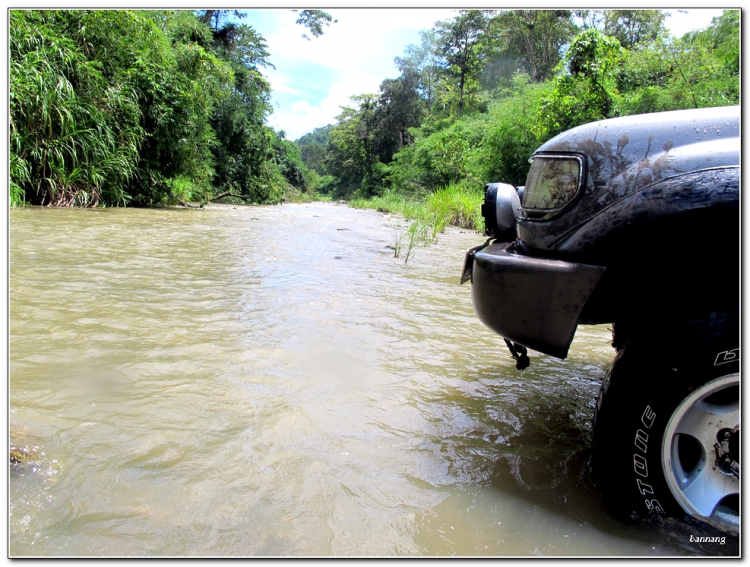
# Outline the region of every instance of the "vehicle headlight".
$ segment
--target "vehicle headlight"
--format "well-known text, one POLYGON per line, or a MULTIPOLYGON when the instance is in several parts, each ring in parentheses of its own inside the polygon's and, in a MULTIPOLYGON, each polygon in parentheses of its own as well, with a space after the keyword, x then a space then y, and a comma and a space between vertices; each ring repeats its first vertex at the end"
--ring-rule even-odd
POLYGON ((530 220, 548 220, 559 214, 576 200, 582 192, 585 178, 585 160, 583 156, 572 154, 536 154, 531 158, 532 164, 526 181, 521 210, 521 217, 530 220))
POLYGON ((519 214, 521 206, 521 201, 515 187, 504 183, 492 183, 485 186, 485 199, 481 209, 481 213, 485 221, 485 233, 502 241, 509 242, 516 239, 516 218, 519 214))

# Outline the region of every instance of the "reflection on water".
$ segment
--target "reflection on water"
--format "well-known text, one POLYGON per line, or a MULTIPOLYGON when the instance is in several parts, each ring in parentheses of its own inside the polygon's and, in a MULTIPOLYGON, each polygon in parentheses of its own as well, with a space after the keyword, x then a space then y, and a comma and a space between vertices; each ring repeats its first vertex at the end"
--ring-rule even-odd
POLYGON ((10 466, 10 549, 12 555, 242 555, 246 556, 539 555, 672 555, 737 554, 737 538, 721 546, 688 542, 701 529, 678 522, 646 525, 618 520, 605 510, 588 477, 590 425, 595 397, 612 356, 607 327, 581 327, 565 362, 533 353, 531 367, 520 372, 499 338, 480 324, 473 313, 469 287, 457 285, 465 251, 483 237, 452 228, 405 263, 392 256, 393 222, 380 214, 327 203, 276 207, 213 206, 203 210, 11 210, 10 283, 11 441, 21 448, 39 447, 30 460, 10 466))

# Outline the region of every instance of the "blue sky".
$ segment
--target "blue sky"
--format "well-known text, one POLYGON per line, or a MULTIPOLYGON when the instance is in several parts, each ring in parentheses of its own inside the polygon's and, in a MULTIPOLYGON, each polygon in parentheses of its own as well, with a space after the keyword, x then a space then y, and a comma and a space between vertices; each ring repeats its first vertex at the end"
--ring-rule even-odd
MULTIPOLYGON (((349 104, 349 96, 364 93, 377 93, 383 78, 395 78, 399 74, 393 62, 394 57, 402 55, 407 44, 420 44, 419 31, 430 29, 436 21, 450 19, 457 13, 453 9, 337 8, 327 10, 338 22, 327 27, 323 36, 307 40, 301 37, 307 30, 295 23, 298 16, 288 8, 247 10, 248 17, 241 21, 253 27, 266 39, 274 68, 263 70, 272 85, 274 111, 268 122, 276 130, 284 130, 288 139, 296 139, 318 127, 334 122, 341 106, 349 104)), ((671 15, 666 22, 667 28, 678 37, 691 30, 705 28, 723 10, 707 9, 689 9, 686 14, 678 12, 678 8, 670 8, 671 15)))

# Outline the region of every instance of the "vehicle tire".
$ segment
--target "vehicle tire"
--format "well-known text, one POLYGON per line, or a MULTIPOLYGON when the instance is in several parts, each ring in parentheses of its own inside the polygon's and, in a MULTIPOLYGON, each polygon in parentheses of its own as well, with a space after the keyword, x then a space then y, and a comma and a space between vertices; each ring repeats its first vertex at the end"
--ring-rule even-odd
POLYGON ((740 444, 739 365, 739 335, 732 326, 729 332, 713 329, 662 345, 654 339, 640 341, 631 336, 620 348, 602 386, 594 415, 592 473, 595 485, 614 510, 641 517, 660 515, 683 517, 687 515, 727 527, 739 527, 739 448, 740 444))

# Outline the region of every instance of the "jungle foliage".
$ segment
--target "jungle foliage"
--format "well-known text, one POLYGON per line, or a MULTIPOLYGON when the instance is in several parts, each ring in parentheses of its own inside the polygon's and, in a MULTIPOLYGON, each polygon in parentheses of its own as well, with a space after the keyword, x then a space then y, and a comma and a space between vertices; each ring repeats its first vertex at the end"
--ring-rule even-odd
MULTIPOLYGON (((354 94, 333 123, 292 142, 268 126, 271 90, 261 71, 271 66, 267 43, 244 19, 244 13, 227 10, 10 10, 10 112, 10 205, 109 206, 203 203, 221 198, 259 203, 277 203, 288 198, 309 199, 314 192, 327 198, 432 202, 437 192, 450 187, 441 202, 480 202, 482 185, 493 180, 523 185, 532 151, 555 134, 579 124, 608 117, 665 110, 739 104, 739 10, 727 10, 707 28, 675 39, 664 30, 664 13, 656 10, 465 10, 421 33, 421 44, 408 46, 395 61, 400 76, 384 80, 377 93, 354 94)), ((334 20, 321 10, 303 10, 290 16, 317 38, 334 20)), ((467 226, 476 224, 476 213, 460 214, 467 226)))
MULTIPOLYGON (((245 14, 224 10, 187 11, 175 10, 136 11, 126 10, 11 10, 10 15, 10 193, 11 205, 110 206, 170 204, 213 200, 224 197, 256 203, 279 203, 290 190, 308 191, 308 181, 298 148, 265 125, 270 111, 270 87, 260 70, 270 65, 266 42, 252 27, 237 23, 245 14)), ((317 37, 331 20, 325 12, 304 9, 297 20, 317 37)))
POLYGON ((577 125, 604 118, 659 111, 739 104, 739 10, 727 10, 706 29, 675 39, 664 29, 664 12, 656 10, 463 10, 455 17, 421 33, 421 45, 410 45, 395 61, 401 76, 383 81, 378 93, 357 94, 325 131, 327 140, 313 140, 317 132, 299 139, 303 161, 321 176, 319 189, 363 206, 368 198, 373 207, 393 209, 393 203, 411 201, 429 202, 428 197, 446 188, 473 196, 478 209, 483 184, 491 181, 523 185, 534 149, 556 134, 577 125))

